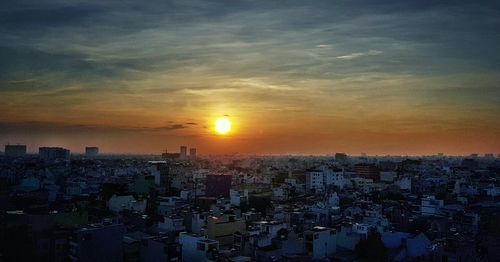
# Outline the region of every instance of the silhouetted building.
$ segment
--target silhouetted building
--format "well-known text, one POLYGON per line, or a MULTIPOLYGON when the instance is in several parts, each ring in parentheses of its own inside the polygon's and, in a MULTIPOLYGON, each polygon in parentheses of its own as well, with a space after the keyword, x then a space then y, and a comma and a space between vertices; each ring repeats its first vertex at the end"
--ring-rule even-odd
POLYGON ((466 169, 472 170, 477 169, 479 165, 477 159, 471 158, 466 158, 462 160, 461 166, 466 169))
POLYGON ((187 146, 181 146, 180 149, 180 157, 181 159, 185 159, 187 156, 187 146))
POLYGON ((162 153, 162 158, 165 159, 175 159, 180 158, 180 154, 178 153, 170 153, 164 152, 166 153, 162 153))
POLYGON ((115 261, 123 261, 123 239, 125 232, 125 226, 122 224, 115 224, 106 221, 102 224, 92 224, 87 227, 76 230, 70 239, 69 252, 69 261, 106 261, 110 262, 115 261))
POLYGON ((380 177, 380 175, 378 167, 372 164, 356 164, 354 167, 356 173, 358 177, 360 177, 368 179, 372 179, 375 181, 379 181, 380 177))
POLYGON ((222 196, 225 197, 229 197, 231 187, 232 177, 231 175, 207 175, 206 178, 206 186, 205 193, 206 191, 206 196, 214 197, 218 197, 222 196))
POLYGON ((59 147, 40 147, 39 150, 39 158, 45 161, 53 161, 59 159, 69 159, 70 155, 70 150, 59 147))
POLYGON ((190 158, 194 159, 196 158, 197 150, 196 148, 190 148, 189 153, 190 158))
POLYGON ((93 157, 97 157, 97 156, 99 152, 99 148, 97 147, 86 147, 85 151, 86 157, 92 158, 93 157))
POLYGON ((335 156, 335 160, 340 162, 348 160, 347 159, 347 155, 344 153, 336 153, 335 156))
POLYGON ((380 170, 385 171, 394 171, 398 169, 398 163, 393 161, 379 161, 378 166, 380 170))
POLYGON ((21 157, 26 155, 27 148, 26 145, 5 145, 5 156, 12 157, 21 157))

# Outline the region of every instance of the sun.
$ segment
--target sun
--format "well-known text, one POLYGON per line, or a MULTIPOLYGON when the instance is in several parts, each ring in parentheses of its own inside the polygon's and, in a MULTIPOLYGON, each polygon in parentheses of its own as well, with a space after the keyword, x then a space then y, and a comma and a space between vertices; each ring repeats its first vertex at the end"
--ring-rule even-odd
POLYGON ((231 121, 227 118, 225 117, 221 117, 216 119, 214 124, 216 133, 221 134, 219 135, 224 135, 231 131, 231 121))

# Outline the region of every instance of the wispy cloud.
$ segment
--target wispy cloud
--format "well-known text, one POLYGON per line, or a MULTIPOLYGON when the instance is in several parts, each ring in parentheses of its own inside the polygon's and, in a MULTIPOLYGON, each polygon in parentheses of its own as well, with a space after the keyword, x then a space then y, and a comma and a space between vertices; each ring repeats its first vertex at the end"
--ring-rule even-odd
POLYGON ((188 127, 188 126, 181 124, 172 124, 167 126, 154 128, 154 130, 169 131, 177 130, 182 129, 184 129, 188 127))
POLYGON ((384 52, 377 50, 370 50, 366 52, 361 52, 351 53, 347 55, 338 56, 335 58, 345 60, 350 60, 362 57, 369 56, 374 56, 382 54, 384 52))

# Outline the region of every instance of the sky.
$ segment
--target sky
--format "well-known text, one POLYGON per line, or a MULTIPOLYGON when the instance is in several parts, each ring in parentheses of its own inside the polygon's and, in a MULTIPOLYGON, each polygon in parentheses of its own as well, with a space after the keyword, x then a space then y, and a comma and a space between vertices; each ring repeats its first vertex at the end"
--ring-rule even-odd
POLYGON ((62 146, 81 153, 85 146, 98 146, 103 153, 145 153, 176 152, 181 144, 196 147, 201 154, 241 153, 246 154, 327 154, 336 152, 411 155, 444 153, 449 154, 500 153, 500 1, 480 1, 320 0, 314 1, 228 0, 224 1, 192 0, 113 1, 95 0, 84 1, 4 0, 0 2, 0 144, 27 144, 29 151, 37 152, 39 146, 62 146), (230 134, 221 137, 213 132, 213 121, 224 115, 234 123, 230 134))

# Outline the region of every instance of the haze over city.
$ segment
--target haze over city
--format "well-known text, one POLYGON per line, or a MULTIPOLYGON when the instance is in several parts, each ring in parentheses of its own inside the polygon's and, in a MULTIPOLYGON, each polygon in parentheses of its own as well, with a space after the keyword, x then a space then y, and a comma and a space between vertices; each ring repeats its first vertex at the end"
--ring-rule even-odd
POLYGON ((2 1, 0 7, 0 141, 5 144, 26 144, 30 152, 37 152, 39 146, 61 146, 80 153, 86 145, 98 145, 103 153, 158 153, 185 144, 197 147, 201 154, 243 153, 248 154, 324 154, 333 152, 414 155, 439 153, 465 155, 473 153, 500 153, 500 48, 500 11, 497 1, 197 1, 27 1, 2 1), (231 131, 223 134, 214 131, 215 120, 223 117, 231 121, 231 131))

